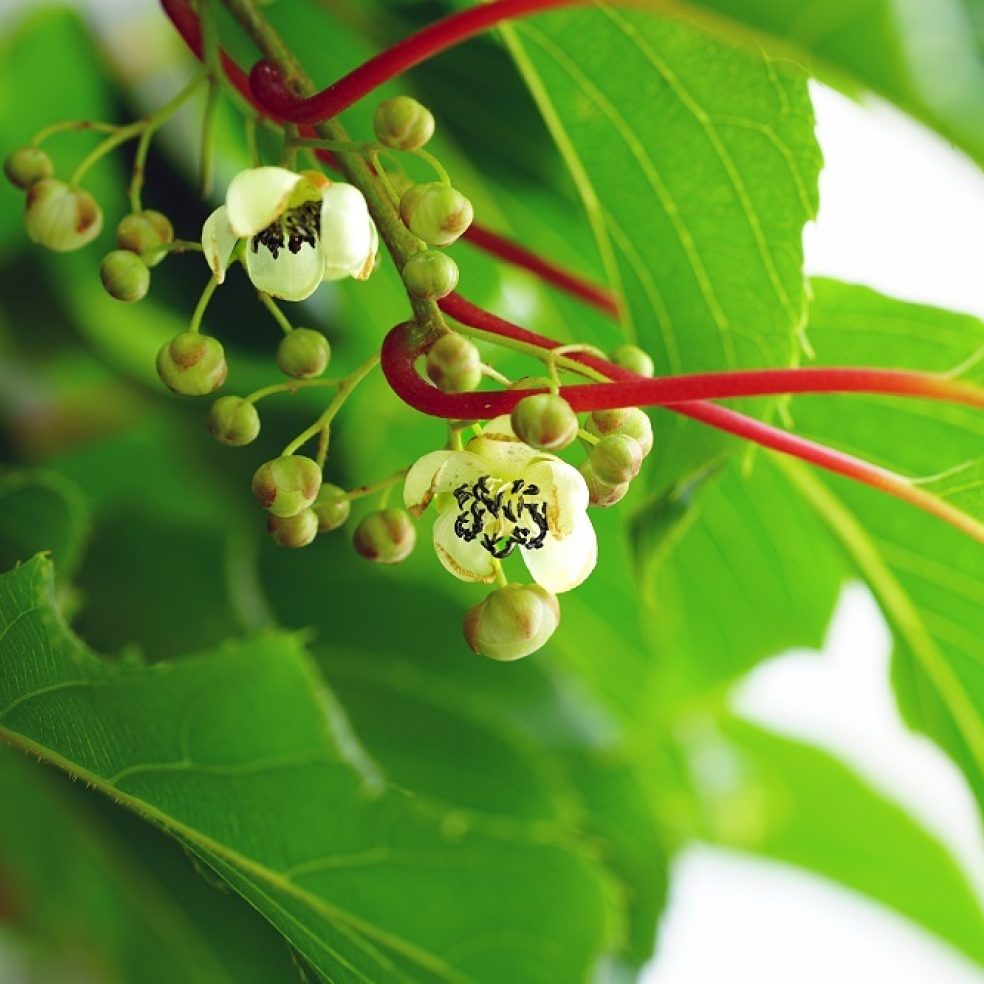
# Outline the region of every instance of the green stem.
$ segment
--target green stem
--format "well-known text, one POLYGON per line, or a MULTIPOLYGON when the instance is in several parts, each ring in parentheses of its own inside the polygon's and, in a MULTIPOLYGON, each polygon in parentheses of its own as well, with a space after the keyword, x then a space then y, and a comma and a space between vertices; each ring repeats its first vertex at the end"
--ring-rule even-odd
POLYGON ((262 292, 258 292, 258 298, 284 332, 285 334, 289 334, 293 329, 292 325, 269 294, 262 292))
POLYGON ((578 431, 577 435, 579 439, 588 444, 593 446, 599 444, 599 438, 595 435, 581 428, 578 431))
MULTIPOLYGON (((420 242, 404 225, 384 183, 374 172, 370 164, 362 155, 340 150, 336 155, 339 167, 348 181, 359 189, 365 197, 381 238, 392 256, 398 270, 402 270, 409 258, 421 249, 420 242)), ((255 0, 222 0, 225 6, 252 39, 263 56, 277 64, 290 88, 301 96, 308 97, 316 90, 295 57, 260 10, 255 0)), ((446 330, 441 312, 434 301, 412 298, 408 296, 418 328, 414 342, 433 340, 446 330)), ((316 132, 324 139, 351 143, 349 133, 336 118, 317 125, 316 132)))
POLYGON ((201 197, 208 198, 211 192, 214 168, 214 122, 221 90, 219 84, 210 77, 206 103, 202 118, 199 172, 199 185, 201 197))
POLYGON ((509 584, 501 561, 495 559, 493 562, 496 583, 498 587, 505 587, 509 584))
POLYGON ((418 148, 412 151, 414 155, 428 163, 438 176, 442 184, 450 187, 452 184, 450 177, 447 171, 438 159, 432 154, 422 148, 418 148))
POLYGON ((291 142, 298 147, 317 149, 326 149, 335 152, 345 152, 369 156, 378 153, 381 145, 370 141, 340 141, 334 140, 296 137, 291 142))
POLYGON ((199 332, 202 319, 209 302, 217 287, 218 283, 214 275, 209 279, 194 309, 188 331, 195 333, 199 332))
POLYGON ((45 127, 36 134, 31 142, 31 146, 38 146, 52 136, 65 131, 82 132, 115 133, 122 129, 121 125, 87 120, 71 120, 57 122, 45 127))
POLYGON ((344 380, 325 378, 290 380, 270 385, 255 391, 244 398, 247 403, 254 403, 268 396, 283 393, 293 394, 300 389, 315 388, 333 388, 341 385, 344 380))
POLYGON ((73 172, 69 180, 69 186, 76 187, 86 173, 101 159, 122 144, 140 135, 145 127, 145 121, 139 121, 122 128, 102 142, 87 155, 82 160, 73 172))
POLYGON ((257 117, 254 115, 247 115, 245 121, 245 137, 252 167, 259 167, 262 163, 257 140, 257 117))
POLYGON ((410 469, 409 467, 400 470, 387 478, 374 483, 361 486, 348 491, 342 498, 352 501, 380 492, 384 492, 390 490, 392 486, 403 480, 406 476, 410 469))
POLYGON ((197 241, 177 240, 155 246, 140 255, 148 266, 154 265, 162 256, 190 252, 203 252, 203 245, 197 241))
POLYGON ((300 447, 317 434, 322 429, 329 426, 349 396, 362 381, 379 363, 379 354, 374 354, 361 366, 355 370, 339 384, 339 390, 335 397, 319 418, 285 447, 282 455, 290 455, 295 453, 300 447))
POLYGON ((493 367, 487 364, 482 364, 482 374, 503 386, 508 387, 512 385, 512 381, 493 367))
POLYGON ((315 459, 317 464, 323 471, 327 457, 329 448, 331 430, 330 426, 323 427, 318 436, 318 442, 315 459))

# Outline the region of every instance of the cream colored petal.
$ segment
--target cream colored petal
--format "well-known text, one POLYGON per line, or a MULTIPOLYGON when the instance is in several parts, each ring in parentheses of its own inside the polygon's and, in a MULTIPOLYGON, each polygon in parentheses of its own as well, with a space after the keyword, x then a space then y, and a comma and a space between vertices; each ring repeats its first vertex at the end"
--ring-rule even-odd
POLYGON ((368 279, 376 268, 379 244, 379 238, 378 231, 374 222, 370 218, 369 222, 370 228, 370 252, 361 270, 353 274, 354 279, 363 281, 368 279))
POLYGON ((322 191, 320 238, 321 249, 324 260, 324 278, 330 280, 361 274, 373 253, 373 226, 365 199, 361 192, 353 186, 345 183, 333 183, 322 191))
POLYGON ((543 453, 529 447, 516 436, 512 429, 509 416, 503 415, 492 420, 484 427, 481 435, 472 439, 466 446, 467 450, 483 458, 488 462, 490 472, 499 478, 512 479, 519 477, 530 462, 543 453))
POLYGON ((303 243, 297 253, 292 253, 286 248, 279 249, 276 260, 268 248, 260 244, 255 252, 251 242, 245 248, 245 259, 248 275, 256 288, 278 298, 290 301, 300 301, 310 296, 322 281, 323 266, 318 248, 303 243))
POLYGON ((441 471, 453 452, 446 450, 440 450, 429 453, 418 459, 410 469, 405 479, 403 492, 405 506, 413 516, 418 517, 427 507, 438 491, 437 482, 441 471))
POLYGON ((226 206, 221 206, 210 214, 203 225, 202 240, 204 255, 218 283, 223 284, 230 257, 239 239, 229 224, 226 206))
POLYGON ((228 188, 226 198, 229 223, 239 237, 253 236, 269 226, 285 211, 293 193, 304 180, 301 175, 283 168, 268 166, 245 170, 235 175, 228 188))
POLYGON ((597 540, 592 524, 586 513, 582 512, 578 517, 572 530, 563 540, 548 536, 543 546, 538 550, 521 549, 522 555, 528 569, 535 581, 554 593, 560 593, 573 589, 583 582, 595 567, 597 556, 597 540))
POLYGON ((469 542, 457 536, 453 529, 458 514, 456 509, 448 509, 437 517, 433 530, 433 538, 435 550, 442 565, 454 576, 465 581, 480 581, 489 583, 495 580, 495 572, 492 555, 480 545, 478 538, 469 542))
POLYGON ((576 468, 554 456, 544 455, 532 461, 522 474, 525 482, 538 486, 540 497, 547 505, 547 518, 549 531, 559 539, 566 537, 575 527, 577 519, 588 508, 589 494, 584 477, 576 468))

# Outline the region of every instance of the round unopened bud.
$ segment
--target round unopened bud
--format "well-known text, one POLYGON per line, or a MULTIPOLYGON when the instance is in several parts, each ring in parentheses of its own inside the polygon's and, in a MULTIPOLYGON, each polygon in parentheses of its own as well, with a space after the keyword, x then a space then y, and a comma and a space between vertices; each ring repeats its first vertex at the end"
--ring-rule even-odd
POLYGON ((287 375, 297 378, 308 378, 320 376, 328 366, 331 354, 330 344, 323 334, 315 330, 304 328, 295 328, 284 336, 278 347, 276 359, 279 368, 287 375))
POLYGON ((639 472, 644 458, 640 444, 633 438, 621 433, 615 433, 602 438, 590 451, 589 457, 593 470, 600 480, 611 485, 620 485, 631 481, 639 472))
POLYGON ((267 528, 273 540, 280 546, 298 548, 309 545, 317 535, 319 527, 318 519, 313 509, 307 508, 292 516, 286 517, 279 517, 272 514, 268 516, 267 528))
POLYGON ((258 412, 254 404, 241 397, 229 395, 221 397, 211 405, 207 419, 207 426, 213 437, 222 444, 233 446, 241 446, 251 443, 259 435, 261 424, 258 412))
POLYGON ((461 335, 452 332, 444 335, 436 342, 427 353, 426 366, 427 375, 438 388, 445 392, 454 393, 471 391, 478 387, 482 379, 482 366, 481 357, 475 345, 461 335))
POLYGON ((172 242, 174 238, 174 231, 171 221, 162 213, 155 210, 146 210, 125 215, 116 228, 116 241, 120 249, 143 255, 148 266, 153 267, 163 260, 165 253, 158 248, 172 242))
POLYGON ((622 344, 613 349, 609 356, 610 361, 623 368, 642 376, 653 377, 655 370, 654 362, 649 354, 637 346, 629 344, 622 344))
POLYGON ((39 147, 25 146, 12 151, 5 160, 3 167, 5 176, 15 186, 22 189, 27 189, 38 181, 50 178, 54 170, 52 162, 48 154, 39 147))
POLYGON ((492 592, 481 603, 470 609, 464 619, 463 630, 466 641, 474 652, 497 661, 510 661, 520 659, 538 650, 549 640, 559 623, 560 612, 557 598, 540 585, 509 584, 492 592))
POLYGON ((318 531, 323 533, 333 531, 341 527, 347 520, 351 511, 351 501, 345 497, 345 490, 335 485, 323 483, 312 508, 318 519, 318 531))
POLYGON ((594 436, 603 437, 616 433, 623 434, 636 440, 641 448, 644 457, 650 453, 653 445, 652 424, 647 414, 638 408, 630 407, 619 409, 596 411, 591 414, 586 423, 585 429, 594 436))
POLYGON ((124 250, 113 250, 103 258, 100 268, 100 277, 105 290, 113 297, 118 300, 131 303, 141 300, 147 294, 150 284, 150 272, 143 260, 137 254, 124 250))
POLYGON ((512 411, 511 420, 513 431, 524 442, 534 448, 550 451, 558 450, 568 446, 576 439, 579 426, 578 418, 568 402, 557 394, 543 393, 526 397, 519 401, 512 411))
POLYGON ((446 246, 456 241, 470 226, 474 217, 473 208, 469 200, 457 190, 440 182, 413 185, 402 197, 400 203, 401 217, 410 230, 427 244, 433 246, 446 246))
POLYGON ((408 292, 414 297, 427 300, 439 300, 451 293, 458 284, 459 272, 456 262, 445 254, 436 250, 425 250, 412 255, 404 266, 402 273, 403 280, 408 292))
POLYGON ((260 505, 273 515, 281 518, 293 516, 312 505, 316 498, 322 483, 322 470, 315 461, 308 457, 297 455, 284 455, 263 463, 255 472, 252 481, 252 491, 260 505))
POLYGON ((435 127, 434 117, 428 109, 415 99, 406 95, 386 100, 377 107, 374 118, 374 130, 379 141, 390 148, 408 151, 417 149, 425 145, 433 135, 435 127))
POLYGON ((217 339, 197 332, 186 331, 176 336, 162 347, 157 356, 156 367, 162 382, 175 393, 193 396, 204 395, 213 392, 223 384, 227 375, 227 366, 222 345, 217 339))
POLYGON ((368 513, 359 523, 354 533, 353 542, 356 551, 364 558, 383 564, 396 564, 406 559, 413 550, 416 540, 416 530, 408 513, 395 507, 368 513))
POLYGON ((579 470, 584 478, 588 489, 590 505, 603 508, 613 505, 624 498, 629 489, 629 482, 614 484, 606 483, 596 473, 590 457, 579 466, 579 470))
POLYGON ((82 190, 70 188, 67 184, 52 178, 45 178, 31 184, 27 190, 25 216, 25 226, 28 236, 35 242, 56 252, 67 252, 82 248, 98 236, 102 228, 103 218, 101 209, 91 194, 82 190))

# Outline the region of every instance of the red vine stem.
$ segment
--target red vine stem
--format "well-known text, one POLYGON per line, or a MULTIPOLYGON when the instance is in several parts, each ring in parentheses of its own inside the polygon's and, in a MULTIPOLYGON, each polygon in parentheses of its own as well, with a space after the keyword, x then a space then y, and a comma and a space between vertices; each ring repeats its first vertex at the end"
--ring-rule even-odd
MULTIPOLYGON (((617 301, 608 290, 570 272, 503 236, 474 223, 463 237, 475 247, 513 265, 526 269, 544 281, 614 317, 618 314, 617 301)), ((278 123, 289 121, 288 117, 251 88, 250 79, 244 71, 225 51, 221 51, 221 61, 228 81, 259 113, 278 123)), ((160 0, 163 9, 192 53, 200 59, 202 55, 202 42, 199 18, 185 0, 160 0)), ((330 167, 335 167, 335 158, 329 150, 318 149, 314 152, 320 160, 330 167)), ((281 85, 281 102, 294 104, 299 100, 281 85)), ((314 130, 306 126, 300 131, 306 136, 315 136, 314 130)))
POLYGON ((306 124, 322 122, 333 117, 387 81, 428 59, 504 21, 563 7, 585 3, 589 0, 498 0, 492 3, 482 3, 445 17, 411 35, 370 59, 328 87, 308 98, 299 100, 283 84, 277 66, 262 60, 252 68, 250 79, 255 92, 262 102, 291 122, 306 124))
MULTIPOLYGON (((823 445, 797 436, 734 411, 705 401, 684 400, 680 402, 661 402, 666 409, 786 455, 805 461, 893 496, 945 521, 984 545, 984 525, 900 475, 823 445)), ((431 415, 456 419, 486 419, 508 411, 522 396, 534 391, 511 391, 492 393, 447 394, 426 383, 416 371, 415 360, 422 352, 410 343, 412 326, 402 323, 388 333, 382 346, 381 363, 385 377, 396 394, 413 408, 431 415)), ((617 366, 610 366, 611 373, 619 377, 619 382, 562 388, 561 392, 574 404, 570 394, 608 387, 620 392, 628 380, 638 378, 617 366)), ((540 337, 519 329, 523 342, 540 337)), ((558 343, 545 339, 544 348, 555 347, 558 343)), ((606 406, 625 406, 626 402, 608 402, 606 406)), ((603 360, 592 359, 593 366, 604 365, 603 360)), ((643 380, 648 383, 667 382, 656 380, 643 380)))

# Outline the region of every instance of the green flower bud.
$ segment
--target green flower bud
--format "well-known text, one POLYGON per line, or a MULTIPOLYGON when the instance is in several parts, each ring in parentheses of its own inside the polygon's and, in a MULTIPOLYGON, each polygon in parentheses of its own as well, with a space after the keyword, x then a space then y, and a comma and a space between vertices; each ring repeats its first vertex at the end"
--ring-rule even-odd
POLYGON ((322 472, 318 464, 310 458, 298 455, 285 455, 260 465, 254 474, 252 482, 252 491, 258 502, 274 516, 283 518, 294 516, 314 503, 322 483, 322 472))
POLYGON ((168 218, 159 211, 145 210, 141 212, 128 214, 118 224, 116 232, 116 241, 120 249, 139 254, 150 254, 146 264, 152 268, 164 259, 165 252, 155 252, 159 247, 172 242, 174 238, 173 226, 168 218))
POLYGON ((589 494, 589 505, 604 508, 615 504, 625 496, 629 489, 628 482, 616 484, 612 484, 602 481, 595 471, 590 457, 579 466, 579 470, 585 480, 589 494))
POLYGON ((402 197, 400 203, 401 217, 410 230, 427 244, 433 246, 446 246, 456 241, 471 225, 474 214, 470 201, 454 188, 439 182, 413 185, 402 197))
POLYGON ((594 472, 601 481, 613 486, 630 482, 639 472, 643 459, 642 448, 634 438, 622 433, 614 433, 602 438, 590 451, 589 458, 594 472))
POLYGON ((457 285, 459 277, 458 265, 447 254, 434 250, 425 250, 411 256, 404 266, 402 273, 404 283, 409 293, 414 297, 427 300, 438 300, 445 297, 453 291, 457 285))
POLYGON ((579 427, 578 419, 570 405, 562 396, 547 393, 524 397, 514 408, 511 415, 512 428, 516 435, 527 444, 534 448, 550 451, 558 450, 568 446, 576 439, 579 427))
POLYGON ((560 612, 557 597, 538 584, 525 585, 511 584, 494 591, 467 613, 463 625, 464 636, 471 649, 476 653, 498 661, 510 661, 520 659, 538 650, 549 640, 559 623, 560 612))
POLYGON ((624 344, 616 347, 610 354, 610 361, 623 368, 643 376, 650 377, 654 375, 655 369, 653 359, 642 349, 632 344, 624 344))
POLYGON ((475 345, 461 335, 454 333, 447 333, 437 340, 427 353, 426 366, 427 375, 436 386, 443 391, 451 393, 472 391, 478 387, 482 379, 482 364, 481 357, 475 345))
POLYGON ((160 349, 157 358, 156 367, 162 382, 175 393, 193 396, 204 395, 213 392, 223 384, 227 375, 227 366, 222 345, 217 339, 195 332, 187 331, 178 335, 160 349))
POLYGON ((312 508, 307 508, 292 516, 286 517, 279 517, 272 514, 268 516, 267 527, 272 539, 280 546, 295 548, 307 546, 313 541, 319 530, 318 518, 312 508))
POLYGON ((374 130, 379 141, 390 148, 408 151, 417 149, 425 145, 433 135, 435 127, 434 117, 428 109, 415 99, 406 95, 386 100, 377 107, 374 118, 374 130))
POLYGON ((406 559, 413 550, 416 540, 416 530, 408 513, 395 507, 368 513, 359 523, 354 533, 353 542, 356 551, 364 558, 383 564, 396 564, 406 559))
POLYGON ((100 277, 105 290, 115 299, 130 303, 143 299, 149 290, 150 282, 150 271, 140 257, 134 253, 123 250, 113 250, 103 258, 100 268, 100 277))
POLYGON ((634 407, 610 410, 596 411, 591 414, 586 423, 585 429, 595 436, 604 437, 610 434, 619 433, 634 438, 640 446, 644 457, 650 453, 653 445, 653 435, 651 422, 646 412, 634 407))
POLYGON ((48 154, 38 147, 30 146, 25 146, 12 151, 5 160, 3 168, 6 177, 14 186, 25 190, 38 181, 50 178, 54 170, 52 162, 48 154))
POLYGON ((261 425, 259 415, 255 405, 243 398, 230 395, 221 397, 213 403, 208 413, 207 424, 209 431, 216 440, 223 444, 231 446, 241 446, 251 443, 259 434, 261 425))
POLYGON ((320 376, 328 366, 331 354, 330 344, 323 334, 315 330, 303 328, 296 328, 284 336, 279 344, 276 359, 279 368, 287 375, 297 378, 308 378, 320 376))
POLYGON ((333 531, 341 527, 347 520, 351 511, 351 502, 345 497, 345 490, 335 485, 323 483, 312 508, 318 519, 318 530, 323 533, 333 531))
POLYGON ((27 190, 25 217, 25 226, 29 237, 35 242, 56 252, 67 252, 81 248, 97 237, 102 228, 103 218, 101 209, 95 199, 87 192, 71 188, 63 182, 49 178, 32 183, 27 190))

